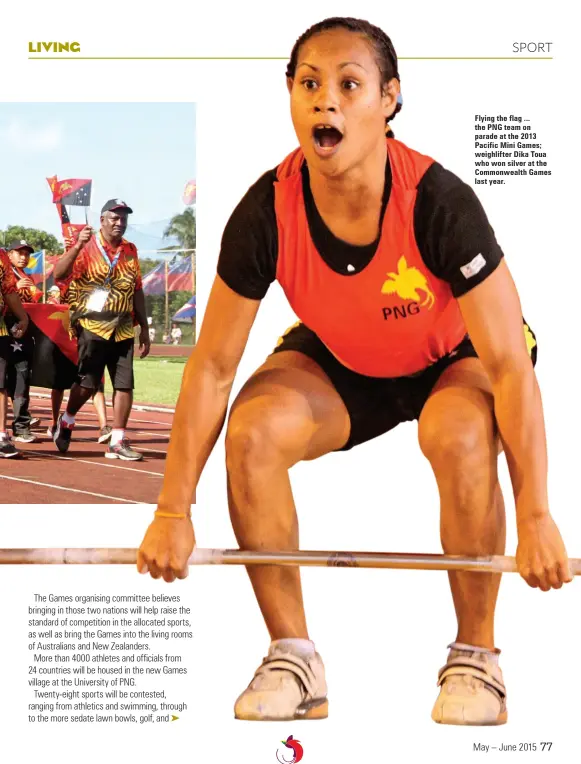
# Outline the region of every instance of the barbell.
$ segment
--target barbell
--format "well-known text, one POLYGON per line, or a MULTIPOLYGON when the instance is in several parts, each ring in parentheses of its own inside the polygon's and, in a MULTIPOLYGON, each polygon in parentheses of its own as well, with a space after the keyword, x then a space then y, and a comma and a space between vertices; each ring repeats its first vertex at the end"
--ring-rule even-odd
MULTIPOLYGON (((476 557, 454 555, 398 553, 331 551, 253 551, 195 548, 188 561, 189 565, 267 565, 321 567, 341 567, 455 571, 498 573, 518 572, 515 557, 497 555, 476 557)), ((90 565, 121 564, 137 564, 137 548, 32 548, 28 549, 0 549, 0 565, 36 564, 41 565, 64 564, 90 565)), ((572 576, 581 575, 581 559, 575 558, 569 560, 572 576)))

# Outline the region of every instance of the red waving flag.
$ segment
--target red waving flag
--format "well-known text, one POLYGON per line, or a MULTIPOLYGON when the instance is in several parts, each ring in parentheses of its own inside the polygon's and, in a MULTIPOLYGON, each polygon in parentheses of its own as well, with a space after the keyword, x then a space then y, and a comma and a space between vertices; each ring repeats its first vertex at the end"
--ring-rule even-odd
MULTIPOLYGON (((81 183, 88 183, 91 187, 91 181, 75 181, 67 180, 59 182, 56 175, 46 179, 53 194, 53 202, 55 203, 61 222, 62 233, 65 245, 65 249, 72 247, 76 241, 80 232, 87 224, 72 224, 64 204, 66 203, 75 204, 71 202, 66 202, 63 198, 59 201, 55 201, 55 196, 59 196, 61 188, 66 193, 70 192, 73 196, 76 192, 71 189, 65 188, 66 184, 81 183)), ((85 203, 88 205, 90 201, 90 189, 89 191, 89 202, 85 203)))
POLYGON ((167 287, 167 291, 175 291, 180 290, 193 291, 192 259, 188 256, 180 258, 177 264, 172 267, 168 272, 167 287))
POLYGON ((54 182, 54 189, 51 184, 53 192, 53 202, 64 205, 79 206, 90 206, 92 181, 88 179, 68 179, 54 182))
POLYGON ((77 380, 77 372, 78 354, 76 341, 71 339, 68 330, 70 318, 69 309, 67 305, 41 304, 30 304, 26 303, 25 308, 30 318, 30 328, 35 340, 32 367, 32 385, 54 389, 68 389, 77 380))
POLYGON ((161 295, 165 293, 165 264, 162 263, 157 266, 145 276, 142 278, 142 287, 145 295, 161 295))
POLYGON ((62 223, 62 233, 65 244, 65 249, 70 249, 74 245, 78 238, 80 232, 85 228, 86 224, 80 224, 62 223))

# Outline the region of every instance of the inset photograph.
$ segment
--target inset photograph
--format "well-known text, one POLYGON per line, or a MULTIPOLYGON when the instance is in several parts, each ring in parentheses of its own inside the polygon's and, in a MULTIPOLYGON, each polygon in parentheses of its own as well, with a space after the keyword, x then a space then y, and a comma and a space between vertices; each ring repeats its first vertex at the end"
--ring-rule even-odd
POLYGON ((0 103, 0 159, 6 179, 0 196, 0 503, 156 503, 160 487, 173 415, 185 364, 196 341, 196 104, 174 103, 0 103))

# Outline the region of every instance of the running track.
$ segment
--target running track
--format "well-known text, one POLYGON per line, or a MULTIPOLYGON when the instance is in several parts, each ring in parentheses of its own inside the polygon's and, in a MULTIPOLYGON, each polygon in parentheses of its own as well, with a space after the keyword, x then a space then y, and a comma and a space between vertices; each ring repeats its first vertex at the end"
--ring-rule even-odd
MULTIPOLYGON (((150 411, 142 410, 138 404, 134 405, 127 431, 132 446, 143 453, 144 459, 138 463, 104 458, 106 446, 96 443, 99 432, 97 416, 91 403, 86 404, 77 416, 72 442, 67 453, 62 455, 46 433, 47 427, 51 424, 50 399, 32 391, 30 408, 32 416, 41 418, 41 423, 33 429, 38 441, 30 444, 14 443, 24 455, 8 459, 0 459, 0 503, 63 504, 156 503, 161 485, 173 413, 173 409, 150 411)), ((111 424, 112 410, 108 405, 109 424, 111 424)))

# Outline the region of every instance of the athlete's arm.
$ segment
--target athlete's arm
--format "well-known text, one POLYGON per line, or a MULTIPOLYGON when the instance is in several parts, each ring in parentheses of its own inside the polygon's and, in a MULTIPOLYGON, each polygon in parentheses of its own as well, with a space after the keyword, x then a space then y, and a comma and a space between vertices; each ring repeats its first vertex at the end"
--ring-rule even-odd
POLYGON ((145 296, 142 287, 134 291, 134 308, 135 316, 140 327, 139 345, 140 357, 144 358, 149 354, 151 342, 149 335, 149 329, 147 321, 147 317, 145 300, 145 296))
POLYGON ((558 530, 549 512, 547 481, 547 454, 544 421, 540 391, 526 345, 519 296, 504 259, 487 279, 458 299, 468 333, 491 381, 493 391, 495 413, 508 464, 515 499, 519 542, 517 558, 520 573, 530 585, 546 589, 559 586, 571 578, 566 551, 558 530))
POLYGON ((62 255, 56 263, 53 275, 55 280, 65 279, 71 273, 75 261, 85 245, 90 239, 93 233, 90 226, 85 226, 80 232, 76 243, 62 255))
POLYGON ((195 541, 190 515, 191 505, 200 476, 224 424, 230 394, 236 372, 261 301, 243 297, 231 290, 218 275, 212 289, 196 347, 186 365, 173 423, 162 489, 158 501, 158 512, 162 513, 187 515, 184 519, 157 516, 148 529, 138 555, 138 569, 144 573, 149 571, 154 578, 162 576, 167 582, 187 576, 187 562, 195 541))
POLYGON ((18 319, 18 323, 13 327, 11 332, 16 339, 21 338, 26 332, 29 322, 29 318, 24 308, 17 291, 4 295, 4 300, 10 312, 18 319))
POLYGON ((174 419, 163 485, 158 502, 158 513, 149 528, 139 551, 137 563, 140 571, 169 582, 188 575, 187 561, 195 543, 194 533, 190 517, 191 504, 204 466, 214 446, 225 421, 228 402, 234 378, 261 301, 275 278, 278 240, 274 203, 274 173, 270 171, 262 176, 247 192, 230 217, 223 233, 216 277, 209 299, 196 348, 187 363, 174 419), (160 517, 159 513, 187 516, 183 518, 160 517))

